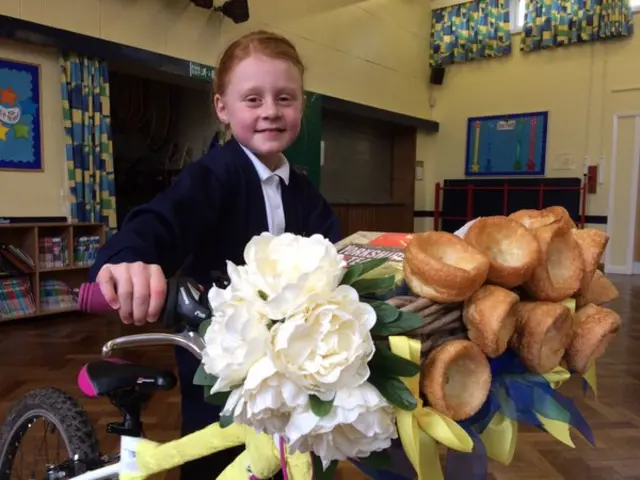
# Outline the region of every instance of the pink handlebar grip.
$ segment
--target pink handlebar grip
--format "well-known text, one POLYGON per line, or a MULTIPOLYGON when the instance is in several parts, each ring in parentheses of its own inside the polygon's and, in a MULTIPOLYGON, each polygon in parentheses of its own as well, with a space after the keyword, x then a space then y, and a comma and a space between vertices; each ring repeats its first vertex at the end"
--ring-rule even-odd
POLYGON ((80 287, 78 295, 78 307, 80 311, 88 313, 105 314, 114 313, 115 311, 107 302, 102 294, 98 283, 83 283, 80 287))

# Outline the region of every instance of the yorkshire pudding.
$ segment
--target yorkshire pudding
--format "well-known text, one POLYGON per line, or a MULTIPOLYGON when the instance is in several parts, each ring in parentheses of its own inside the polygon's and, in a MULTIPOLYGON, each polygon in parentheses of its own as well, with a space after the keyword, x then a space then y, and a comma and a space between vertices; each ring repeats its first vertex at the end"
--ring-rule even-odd
POLYGON ((416 234, 405 248, 403 265, 405 279, 410 289, 417 295, 439 303, 450 303, 463 301, 474 293, 485 282, 489 268, 489 261, 487 257, 464 240, 450 233, 439 231, 432 231, 416 234))
POLYGON ((519 296, 513 292, 502 287, 491 285, 484 285, 463 303, 463 319, 469 339, 477 345, 489 358, 494 358, 504 353, 515 328, 515 318, 510 312, 512 308, 519 300, 519 296))
POLYGON ((592 280, 586 293, 582 292, 576 297, 576 306, 579 308, 589 303, 600 305, 607 303, 619 297, 619 291, 615 286, 600 270, 596 270, 592 280))
POLYGON ((550 225, 558 222, 557 216, 550 212, 544 210, 526 209, 522 209, 509 215, 510 218, 519 222, 529 229, 534 230, 541 227, 550 225))
POLYGON ((467 340, 452 340, 443 344, 430 353, 422 367, 421 390, 426 397, 431 407, 456 421, 467 419, 473 415, 482 407, 489 393, 491 384, 491 372, 488 360, 484 354, 476 344, 467 340))
POLYGON ((544 209, 544 211, 553 215, 563 224, 565 228, 569 229, 573 229, 577 228, 576 224, 571 218, 568 212, 564 207, 560 206, 552 206, 544 209))
POLYGON ((531 277, 524 284, 525 289, 538 300, 555 302, 563 300, 575 294, 580 287, 584 271, 584 263, 580 247, 570 230, 566 230, 561 223, 557 222, 537 228, 533 232, 541 248, 541 260, 535 268, 531 277))
POLYGON ((574 331, 573 338, 565 354, 565 358, 569 367, 582 374, 586 372, 593 361, 602 356, 606 351, 608 345, 618 332, 621 326, 621 320, 618 314, 612 310, 592 304, 588 304, 577 311, 574 316, 574 331))
POLYGON ((559 364, 572 338, 573 331, 571 310, 563 304, 550 302, 519 302, 512 308, 512 313, 516 318, 516 325, 514 333, 510 341, 510 346, 516 351, 523 362, 532 371, 542 374, 549 372, 559 364))
POLYGON ((513 213, 508 217, 521 223, 530 230, 535 230, 541 227, 548 226, 554 224, 560 224, 564 230, 569 230, 576 227, 568 212, 564 207, 558 206, 553 206, 541 210, 531 209, 523 209, 513 213))
POLYGON ((592 228, 585 228, 583 229, 572 229, 571 231, 579 246, 583 257, 584 271, 579 290, 580 293, 587 292, 595 273, 598 268, 599 264, 609 240, 608 234, 600 230, 592 228))
POLYGON ((469 243, 487 256, 491 262, 487 278, 488 282, 507 288, 512 288, 520 285, 530 277, 540 260, 540 248, 538 242, 533 234, 519 222, 504 216, 481 217, 470 226, 464 238, 469 243))

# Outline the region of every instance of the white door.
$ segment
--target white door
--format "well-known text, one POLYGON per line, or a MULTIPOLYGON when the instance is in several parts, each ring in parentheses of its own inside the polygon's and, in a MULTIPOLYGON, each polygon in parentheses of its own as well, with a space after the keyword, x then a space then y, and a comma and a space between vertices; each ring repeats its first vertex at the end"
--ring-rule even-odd
POLYGON ((636 238, 636 218, 638 195, 638 169, 640 157, 640 113, 636 114, 619 114, 614 117, 613 138, 609 191, 609 200, 607 224, 607 232, 610 238, 605 257, 605 269, 606 273, 623 274, 632 274, 634 270, 635 244, 636 238))

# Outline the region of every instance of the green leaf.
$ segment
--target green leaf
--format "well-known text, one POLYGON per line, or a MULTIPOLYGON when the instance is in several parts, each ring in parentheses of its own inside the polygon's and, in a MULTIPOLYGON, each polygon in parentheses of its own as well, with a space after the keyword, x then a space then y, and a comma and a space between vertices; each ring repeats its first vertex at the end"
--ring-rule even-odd
POLYGON ((385 323, 389 323, 393 322, 399 318, 400 312, 397 308, 385 302, 377 300, 372 300, 362 299, 371 305, 374 309, 376 313, 377 321, 385 323))
POLYGON ((196 385, 208 386, 212 386, 216 383, 218 379, 217 377, 206 372, 203 364, 200 364, 194 376, 193 383, 196 385))
POLYGON ((231 415, 221 415, 219 420, 219 424, 222 429, 226 428, 234 423, 234 417, 231 415))
POLYGON ((395 275, 389 275, 389 276, 374 278, 366 278, 358 279, 350 285, 360 294, 371 293, 389 290, 395 287, 395 275))
POLYGON ((205 387, 204 398, 206 403, 217 406, 224 406, 226 403, 229 396, 231 392, 230 391, 222 392, 218 392, 211 394, 209 388, 205 387))
POLYGON ((384 346, 377 345, 374 355, 369 364, 371 371, 378 375, 397 377, 412 377, 420 373, 421 369, 420 365, 397 355, 392 352, 384 346))
POLYGON ((376 375, 373 371, 368 380, 373 386, 377 388, 381 395, 391 404, 404 410, 411 411, 417 407, 417 402, 415 398, 407 387, 399 378, 380 375, 376 375))
POLYGON ((328 401, 323 400, 315 395, 311 394, 309 396, 309 403, 312 411, 315 415, 319 417, 323 417, 329 414, 333 406, 333 399, 328 401))
POLYGON ((350 285, 361 275, 362 271, 362 264, 357 264, 349 266, 340 283, 342 285, 350 285))
POLYGON ((364 275, 369 272, 387 263, 388 258, 381 258, 375 259, 368 260, 359 264, 362 268, 360 276, 364 275))
POLYGON ((211 324, 211 319, 207 319, 200 324, 199 329, 199 335, 203 338, 207 330, 211 324))
POLYGON ((312 453, 313 476, 314 480, 333 480, 335 476, 337 470, 338 464, 337 460, 332 461, 329 465, 325 471, 323 468, 322 460, 316 455, 312 453))
POLYGON ((424 324, 424 319, 418 315, 413 313, 405 312, 400 311, 397 320, 389 323, 378 321, 371 330, 371 333, 375 335, 385 335, 383 336, 396 335, 402 333, 408 332, 420 327, 424 324))
POLYGON ((258 289, 258 294, 260 298, 264 301, 267 301, 269 297, 268 296, 265 291, 259 290, 258 289))
POLYGON ((378 451, 372 452, 369 456, 365 457, 361 457, 357 458, 358 461, 365 465, 374 470, 391 470, 391 457, 387 450, 382 451, 378 451))

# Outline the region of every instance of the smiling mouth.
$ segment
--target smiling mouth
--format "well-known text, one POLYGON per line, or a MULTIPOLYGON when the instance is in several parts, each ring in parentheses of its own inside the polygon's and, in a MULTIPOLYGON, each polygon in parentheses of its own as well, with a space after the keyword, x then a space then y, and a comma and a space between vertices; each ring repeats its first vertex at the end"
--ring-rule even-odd
POLYGON ((264 129, 256 130, 257 133, 281 133, 285 131, 285 129, 283 128, 267 128, 269 129, 264 129))

